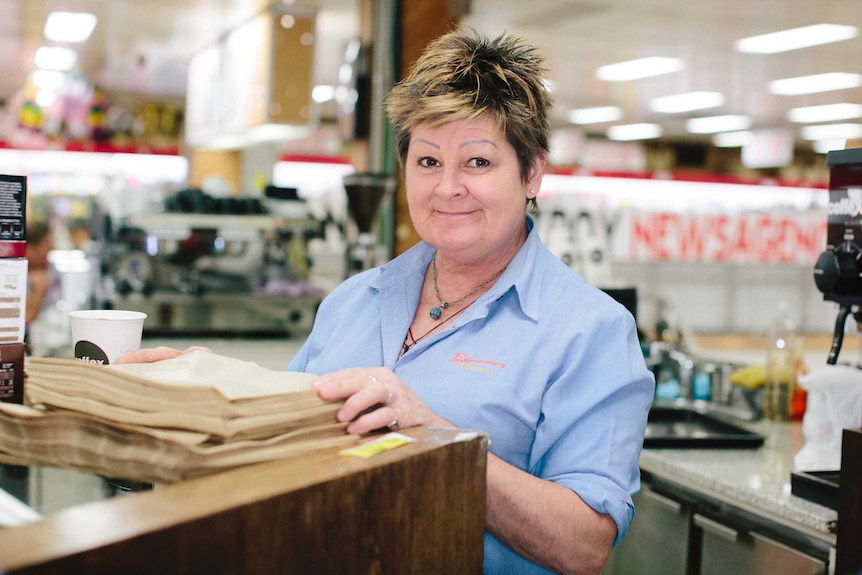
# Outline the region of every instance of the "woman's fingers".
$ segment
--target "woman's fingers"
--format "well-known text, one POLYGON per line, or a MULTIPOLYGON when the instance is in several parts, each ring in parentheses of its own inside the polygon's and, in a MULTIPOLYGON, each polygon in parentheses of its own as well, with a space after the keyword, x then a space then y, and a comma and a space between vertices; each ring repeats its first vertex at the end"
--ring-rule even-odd
POLYGON ((190 353, 196 351, 202 351, 210 353, 213 351, 209 348, 204 346, 191 346, 182 351, 181 354, 185 354, 190 353))
POLYGON ((364 392, 363 397, 377 400, 372 403, 383 403, 390 400, 389 391, 394 389, 386 382, 391 371, 381 368, 367 369, 351 368, 326 374, 315 379, 311 384, 313 388, 317 390, 321 398, 328 401, 349 398, 359 392, 364 392))
POLYGON ((368 411, 349 423, 347 430, 348 433, 359 434, 363 434, 384 429, 388 429, 393 431, 400 428, 399 423, 400 416, 396 407, 377 404, 376 408, 368 411))
POLYGON ((345 399, 344 403, 335 416, 339 421, 350 422, 347 429, 349 433, 365 433, 392 425, 397 425, 398 415, 395 407, 403 393, 403 386, 391 370, 380 368, 352 368, 327 374, 312 381, 312 387, 317 390, 319 396, 326 401, 345 399))
POLYGON ((143 363, 149 363, 174 358, 189 352, 199 350, 211 351, 203 347, 190 347, 183 351, 165 346, 160 346, 155 348, 146 348, 121 356, 115 360, 114 364, 143 363))

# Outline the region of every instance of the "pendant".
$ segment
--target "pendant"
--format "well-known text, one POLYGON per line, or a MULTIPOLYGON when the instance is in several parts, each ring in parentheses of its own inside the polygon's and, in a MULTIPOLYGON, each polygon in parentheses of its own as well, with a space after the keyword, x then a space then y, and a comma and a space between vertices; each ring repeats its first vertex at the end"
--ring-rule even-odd
POLYGON ((442 310, 438 307, 434 306, 436 307, 432 307, 429 313, 430 317, 435 320, 439 320, 442 314, 442 310))

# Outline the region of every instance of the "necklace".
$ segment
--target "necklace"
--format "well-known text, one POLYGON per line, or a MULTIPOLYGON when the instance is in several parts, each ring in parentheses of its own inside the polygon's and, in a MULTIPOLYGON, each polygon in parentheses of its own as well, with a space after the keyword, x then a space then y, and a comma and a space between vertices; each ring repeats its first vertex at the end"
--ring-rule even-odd
MULTIPOLYGON (((410 349, 420 341, 445 324, 445 322, 434 324, 433 327, 417 338, 413 337, 412 328, 408 328, 407 336, 406 336, 399 355, 399 359, 410 349)), ((466 306, 453 314, 447 319, 449 320, 453 319, 458 315, 465 311, 469 306, 466 306)))
POLYGON ((483 289, 489 284, 498 278, 506 269, 508 264, 504 266, 479 286, 475 288, 455 301, 449 302, 444 302, 439 293, 437 282, 436 251, 432 258, 431 263, 433 286, 434 292, 438 302, 438 306, 432 307, 429 312, 430 317, 435 320, 439 320, 442 316, 442 311, 447 308, 460 303, 483 289))

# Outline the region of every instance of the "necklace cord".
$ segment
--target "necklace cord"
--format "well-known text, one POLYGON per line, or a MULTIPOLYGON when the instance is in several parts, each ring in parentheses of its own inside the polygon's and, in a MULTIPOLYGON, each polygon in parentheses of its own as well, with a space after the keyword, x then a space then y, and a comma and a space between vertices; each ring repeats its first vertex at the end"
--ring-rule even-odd
POLYGON ((452 306, 460 303, 483 289, 498 278, 507 268, 508 263, 481 284, 459 298, 451 302, 444 302, 440 295, 438 287, 437 276, 436 257, 437 253, 435 251, 431 261, 431 265, 433 288, 438 304, 430 309, 429 314, 432 319, 439 320, 442 316, 442 311, 452 306))
MULTIPOLYGON (((427 336, 445 324, 443 323, 436 323, 433 327, 417 338, 414 337, 412 333, 412 328, 408 328, 408 332, 399 355, 399 359, 410 349, 427 336), (408 338, 410 339, 410 343, 407 342, 408 338)), ((453 314, 447 319, 451 320, 466 310, 470 306, 466 306, 453 314)))

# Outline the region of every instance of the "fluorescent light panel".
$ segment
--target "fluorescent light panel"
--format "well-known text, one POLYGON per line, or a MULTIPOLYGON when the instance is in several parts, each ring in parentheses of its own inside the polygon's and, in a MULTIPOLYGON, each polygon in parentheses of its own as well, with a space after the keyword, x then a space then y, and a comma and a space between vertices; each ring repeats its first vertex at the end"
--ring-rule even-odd
POLYGON ((658 57, 648 57, 604 66, 597 69, 596 74, 599 79, 606 81, 621 82, 677 72, 684 67, 682 60, 676 58, 658 57))
POLYGON ((323 103, 335 99, 335 86, 329 85, 316 85, 312 90, 312 100, 317 103, 323 103))
POLYGON ((741 39, 736 42, 736 49, 741 52, 765 54, 772 54, 855 38, 859 31, 855 26, 828 24, 817 24, 808 26, 755 36, 741 39))
POLYGON ((810 123, 827 122, 862 117, 862 105, 849 103, 832 104, 792 108, 788 112, 788 119, 793 122, 800 123, 810 123))
POLYGON ((71 70, 74 66, 77 60, 77 54, 74 50, 63 47, 56 47, 42 46, 37 49, 34 58, 34 63, 36 68, 50 70, 67 71, 71 70))
POLYGON ((41 89, 36 92, 35 100, 36 104, 41 108, 45 108, 49 107, 55 103, 57 96, 56 92, 52 90, 41 89))
POLYGON ((862 124, 854 123, 842 123, 838 124, 828 124, 802 127, 801 134, 803 139, 810 140, 849 139, 862 138, 862 124))
POLYGON ((839 138, 837 139, 817 140, 812 142, 812 147, 814 151, 821 154, 825 154, 834 150, 843 150, 846 146, 846 140, 839 138))
POLYGON ((653 111, 663 113, 680 113, 716 107, 723 105, 725 100, 724 95, 718 92, 698 91, 690 92, 656 98, 650 101, 649 106, 653 111))
POLYGON ((686 128, 690 133, 705 134, 734 131, 745 130, 750 127, 750 120, 747 116, 741 115, 723 115, 707 117, 694 118, 687 121, 686 128))
POLYGON ((742 131, 725 132, 717 133, 712 137, 713 144, 717 147, 741 147, 750 143, 753 139, 753 132, 746 130, 740 130, 742 131))
POLYGON ((777 95, 801 95, 853 88, 862 86, 862 74, 833 72, 770 81, 769 88, 770 92, 777 95))
POLYGON ((348 85, 352 82, 353 78, 353 66, 347 63, 344 63, 340 65, 338 73, 338 80, 339 84, 344 85, 348 85))
POLYGON ((34 70, 31 74, 31 81, 34 86, 41 89, 57 91, 61 88, 66 81, 67 77, 65 73, 53 70, 34 70))
POLYGON ((72 12, 58 12, 49 13, 44 30, 44 34, 47 39, 52 41, 77 43, 86 41, 91 34, 96 24, 97 20, 96 16, 88 13, 72 12))
POLYGON ((348 41, 345 49, 344 56, 344 61, 348 63, 352 63, 356 61, 359 56, 361 48, 361 43, 359 39, 353 38, 348 41))
POLYGON ((662 130, 660 126, 656 124, 646 123, 637 123, 635 124, 619 125, 610 127, 607 131, 607 135, 608 139, 618 141, 627 141, 649 139, 657 138, 661 136, 662 130))
POLYGON ((601 107, 596 107, 576 109, 569 112, 568 117, 569 122, 580 125, 607 122, 611 122, 619 120, 622 116, 622 111, 619 107, 613 106, 605 106, 601 107))

